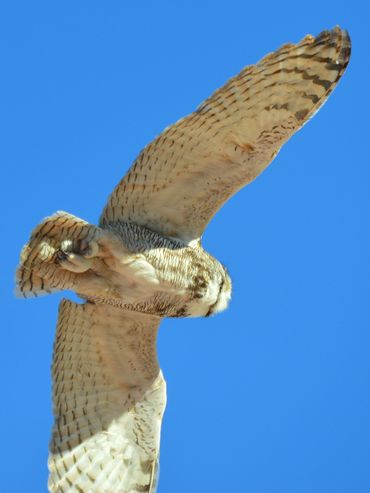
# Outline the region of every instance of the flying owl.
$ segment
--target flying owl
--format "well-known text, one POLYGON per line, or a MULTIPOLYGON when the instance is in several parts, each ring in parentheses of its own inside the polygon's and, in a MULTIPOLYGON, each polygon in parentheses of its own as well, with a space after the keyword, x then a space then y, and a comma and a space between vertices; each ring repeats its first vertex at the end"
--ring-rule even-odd
POLYGON ((156 340, 161 319, 165 317, 209 316, 225 309, 231 297, 231 281, 225 267, 202 248, 201 237, 211 218, 230 197, 260 174, 274 158, 283 144, 312 117, 326 100, 345 71, 350 55, 350 40, 347 32, 337 27, 313 37, 309 35, 297 44, 286 44, 254 65, 245 68, 201 104, 194 112, 170 126, 142 151, 126 175, 112 193, 96 227, 66 212, 59 212, 47 218, 33 230, 28 244, 23 248, 17 274, 17 292, 25 298, 70 288, 84 300, 81 305, 65 299, 60 303, 52 369, 54 422, 48 464, 50 473, 48 486, 51 493, 153 493, 156 488, 161 424, 166 402, 166 385, 157 359, 156 340))

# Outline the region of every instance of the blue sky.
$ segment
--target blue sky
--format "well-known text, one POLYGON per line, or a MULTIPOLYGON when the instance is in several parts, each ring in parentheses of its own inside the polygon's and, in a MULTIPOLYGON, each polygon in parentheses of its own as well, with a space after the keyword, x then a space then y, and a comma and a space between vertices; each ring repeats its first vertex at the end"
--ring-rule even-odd
POLYGON ((2 493, 46 493, 48 440, 52 421, 49 371, 59 295, 26 301, 13 298, 13 279, 20 249, 34 226, 45 216, 62 209, 95 223, 109 194, 143 146, 169 124, 193 110, 206 97, 238 71, 284 43, 338 24, 350 30, 354 54, 343 80, 319 113, 286 145, 270 168, 226 205, 213 220, 204 236, 204 246, 227 266, 233 278, 234 292, 230 310, 210 319, 165 320, 159 336, 160 361, 168 383, 168 405, 163 426, 159 493, 209 492, 218 493, 364 493, 370 491, 370 425, 369 414, 370 333, 369 210, 370 206, 369 127, 369 8, 365 2, 331 1, 292 2, 204 1, 170 2, 68 1, 3 2, 0 8, 1 91, 0 146, 2 185, 1 298, 3 311, 0 382, 3 398, 0 414, 2 426, 2 493))

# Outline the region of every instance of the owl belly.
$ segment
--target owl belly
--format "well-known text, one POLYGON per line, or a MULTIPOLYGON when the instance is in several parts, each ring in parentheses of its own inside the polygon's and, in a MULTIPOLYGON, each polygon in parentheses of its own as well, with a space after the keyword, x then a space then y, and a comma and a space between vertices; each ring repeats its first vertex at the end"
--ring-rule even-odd
MULTIPOLYGON (((96 303, 108 304, 130 310, 166 317, 195 317, 208 316, 223 310, 227 307, 231 294, 231 283, 230 278, 221 264, 217 264, 218 269, 208 269, 198 261, 189 270, 188 259, 184 262, 179 261, 175 270, 158 265, 153 258, 149 259, 142 255, 133 257, 129 262, 126 254, 124 261, 105 261, 105 265, 110 264, 110 269, 96 267, 93 281, 94 285, 90 284, 89 289, 79 295, 96 303), (97 288, 101 278, 102 289, 97 288)), ((171 255, 170 251, 166 252, 166 256, 171 255)))
POLYGON ((105 303, 140 312, 166 317, 186 317, 207 316, 225 309, 231 296, 231 281, 224 266, 206 252, 200 246, 192 247, 180 244, 168 239, 152 233, 150 244, 138 241, 143 229, 135 230, 135 243, 127 233, 132 231, 133 225, 129 229, 125 229, 118 239, 110 239, 103 256, 96 256, 91 270, 95 274, 80 295, 95 302, 105 303))

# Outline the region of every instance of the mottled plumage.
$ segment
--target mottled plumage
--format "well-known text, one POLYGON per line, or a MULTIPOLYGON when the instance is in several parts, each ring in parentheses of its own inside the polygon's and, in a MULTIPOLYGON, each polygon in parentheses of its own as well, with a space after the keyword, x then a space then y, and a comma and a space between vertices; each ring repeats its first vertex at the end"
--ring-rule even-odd
POLYGON ((63 299, 60 306, 53 361, 53 394, 55 423, 53 429, 48 465, 50 470, 49 487, 50 491, 138 492, 149 491, 155 480, 158 458, 161 422, 166 400, 165 383, 156 360, 156 337, 160 322, 160 317, 89 303, 81 305, 63 299))
POLYGON ((143 150, 127 174, 113 192, 103 212, 99 226, 92 225, 68 213, 60 212, 46 219, 32 232, 30 241, 23 249, 17 273, 17 288, 20 295, 27 297, 72 288, 84 301, 83 305, 63 300, 60 306, 53 362, 53 399, 55 420, 49 458, 49 490, 53 493, 154 493, 159 452, 160 428, 166 400, 165 385, 156 357, 156 337, 161 317, 207 316, 226 308, 231 295, 231 282, 225 268, 202 248, 200 241, 203 231, 214 214, 235 193, 258 176, 274 158, 282 145, 320 108, 344 72, 350 57, 350 41, 347 32, 335 28, 316 37, 306 36, 298 45, 289 44, 268 55, 255 65, 247 67, 199 106, 197 110, 168 128, 143 150))

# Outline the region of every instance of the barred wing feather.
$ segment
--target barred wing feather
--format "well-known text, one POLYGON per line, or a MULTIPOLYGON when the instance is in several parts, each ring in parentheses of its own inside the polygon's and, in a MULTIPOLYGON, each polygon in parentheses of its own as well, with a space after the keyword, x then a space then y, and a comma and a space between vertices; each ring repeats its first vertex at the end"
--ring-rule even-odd
POLYGON ((49 464, 49 490, 54 493, 93 493, 154 492, 158 459, 161 422, 166 400, 165 383, 157 363, 155 344, 160 318, 102 305, 98 306, 91 303, 78 304, 63 299, 60 306, 54 353, 53 372, 53 397, 55 421, 50 447, 49 464))
POLYGON ((316 37, 307 36, 297 44, 288 44, 268 55, 255 65, 247 67, 203 103, 197 110, 168 128, 143 150, 127 174, 112 193, 101 217, 101 224, 113 223, 118 219, 132 221, 169 236, 188 242, 200 238, 210 219, 225 202, 241 188, 256 178, 271 162, 281 147, 323 104, 341 77, 348 63, 350 54, 350 40, 347 32, 337 27, 330 31, 324 31, 316 37))

